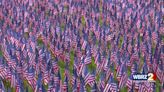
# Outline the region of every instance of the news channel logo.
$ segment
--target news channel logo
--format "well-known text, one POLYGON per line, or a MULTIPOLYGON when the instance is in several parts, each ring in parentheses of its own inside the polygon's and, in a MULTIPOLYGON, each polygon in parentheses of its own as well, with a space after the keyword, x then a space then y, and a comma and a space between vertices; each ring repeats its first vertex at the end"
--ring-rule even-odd
POLYGON ((136 74, 132 75, 132 79, 137 82, 148 82, 146 81, 151 82, 155 82, 157 77, 155 73, 149 73, 147 74, 136 74))

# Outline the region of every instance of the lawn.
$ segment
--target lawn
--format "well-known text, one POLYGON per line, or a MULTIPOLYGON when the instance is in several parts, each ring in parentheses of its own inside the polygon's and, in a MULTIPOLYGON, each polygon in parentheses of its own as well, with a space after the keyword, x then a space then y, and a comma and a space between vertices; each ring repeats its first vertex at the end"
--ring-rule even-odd
MULTIPOLYGON (((69 70, 70 75, 74 74, 73 73, 74 58, 74 51, 72 50, 70 54, 70 57, 69 70)), ((60 68, 61 75, 62 79, 62 81, 64 81, 64 77, 65 63, 64 61, 59 60, 58 65, 60 68)), ((15 89, 10 87, 10 82, 9 82, 5 80, 3 80, 6 90, 7 89, 11 90, 11 92, 15 92, 15 89)), ((91 70, 96 69, 96 64, 94 63, 94 59, 92 56, 92 61, 88 66, 89 71, 93 71, 91 70)), ((23 82, 24 86, 24 88, 28 90, 28 92, 32 92, 32 90, 28 83, 26 83, 28 82, 24 80, 23 82)), ((158 79, 155 84, 156 84, 156 92, 160 92, 160 83, 158 79)), ((91 87, 87 85, 86 88, 87 92, 90 92, 91 88, 91 87)), ((122 92, 127 92, 127 87, 125 87, 120 90, 122 92)), ((43 42, 40 40, 38 40, 38 45, 41 46, 43 45, 43 42)), ((114 78, 116 81, 117 83, 116 76, 116 72, 114 69, 114 78)), ((100 76, 98 75, 95 77, 96 79, 97 82, 100 78, 100 76)), ((69 92, 72 92, 72 87, 69 85, 68 84, 69 88, 69 92)), ((127 72, 129 77, 130 73, 130 68, 129 67, 127 72)), ((2 51, 0 51, 0 57, 4 56, 3 55, 2 51)), ((143 57, 141 57, 142 65, 143 63, 143 57)), ((46 85, 44 85, 47 90, 48 86, 46 85)), ((120 41, 121 43, 123 42, 121 41, 120 41)), ((110 49, 110 46, 109 47, 110 49)))

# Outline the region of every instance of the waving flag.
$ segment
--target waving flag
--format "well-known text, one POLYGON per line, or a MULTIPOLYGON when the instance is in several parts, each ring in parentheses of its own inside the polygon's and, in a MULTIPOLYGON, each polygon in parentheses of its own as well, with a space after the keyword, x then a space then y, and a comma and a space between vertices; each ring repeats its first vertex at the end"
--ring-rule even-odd
POLYGON ((91 55, 90 54, 86 56, 84 62, 86 64, 90 64, 92 60, 91 55))
POLYGON ((65 78, 64 83, 62 86, 63 92, 68 92, 68 78, 66 74, 65 78))
POLYGON ((29 71, 28 72, 27 80, 31 87, 34 89, 36 84, 36 78, 34 76, 34 71, 33 67, 30 67, 29 71))
POLYGON ((83 69, 82 77, 83 75, 85 85, 89 84, 90 86, 94 86, 93 85, 95 81, 95 76, 94 75, 89 73, 88 70, 89 69, 85 66, 83 69))
POLYGON ((124 88, 125 83, 126 84, 128 77, 129 76, 125 73, 124 73, 120 80, 119 85, 120 90, 123 86, 124 88))
POLYGON ((132 76, 130 76, 127 81, 126 84, 126 86, 130 89, 133 87, 133 85, 132 87, 133 83, 132 76))
POLYGON ((105 87, 105 83, 106 85, 105 80, 106 80, 105 77, 105 72, 101 72, 100 75, 100 79, 98 83, 98 86, 99 90, 103 90, 105 87))
POLYGON ((86 91, 85 86, 85 84, 84 80, 82 76, 80 76, 80 90, 78 91, 82 92, 86 91))
POLYGON ((109 81, 108 79, 108 83, 107 83, 103 92, 112 91, 113 92, 117 91, 117 84, 113 82, 113 75, 111 75, 109 81))
POLYGON ((2 80, 0 80, 0 90, 1 92, 5 92, 5 89, 4 84, 2 80))
POLYGON ((7 70, 2 63, 1 65, 0 63, 0 75, 2 79, 6 79, 5 78, 7 75, 7 70))

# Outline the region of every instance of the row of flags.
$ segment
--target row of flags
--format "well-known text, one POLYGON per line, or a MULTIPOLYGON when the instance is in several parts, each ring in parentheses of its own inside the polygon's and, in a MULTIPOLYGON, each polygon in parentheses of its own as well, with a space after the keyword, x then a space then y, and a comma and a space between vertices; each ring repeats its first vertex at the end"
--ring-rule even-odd
POLYGON ((138 0, 139 1, 127 0, 122 0, 118 1, 110 0, 91 0, 90 2, 85 0, 45 0, 41 1, 37 0, 2 0, 0 3, 0 48, 2 55, 0 58, 0 89, 2 92, 6 92, 3 81, 6 80, 11 83, 11 87, 16 88, 16 92, 24 92, 24 81, 28 82, 34 92, 68 92, 71 88, 73 92, 82 92, 87 91, 87 86, 90 86, 92 92, 102 91, 105 92, 119 92, 122 88, 127 87, 128 91, 132 92, 136 90, 140 92, 144 92, 148 91, 153 92, 156 90, 156 83, 143 82, 137 83, 132 80, 132 75, 139 73, 146 74, 149 72, 157 73, 156 74, 161 86, 160 90, 163 91, 164 87, 164 49, 164 42, 163 37, 164 33, 162 23, 163 25, 163 12, 162 1, 159 0, 155 1, 150 0, 146 1, 138 0), (64 81, 62 78, 61 66, 59 66, 60 61, 64 63, 64 81), (73 61, 73 73, 69 72, 73 61), (95 68, 90 70, 89 66, 94 64, 95 68), (44 85, 49 85, 47 90, 44 85), (130 69, 130 75, 127 73, 130 69), (73 54, 73 59, 71 58, 73 54))

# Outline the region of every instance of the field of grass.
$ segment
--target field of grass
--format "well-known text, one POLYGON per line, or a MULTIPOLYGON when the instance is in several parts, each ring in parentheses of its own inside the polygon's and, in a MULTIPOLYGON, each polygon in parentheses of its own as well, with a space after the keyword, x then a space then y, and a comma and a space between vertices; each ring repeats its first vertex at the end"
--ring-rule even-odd
MULTIPOLYGON (((71 76, 73 73, 74 56, 74 52, 72 51, 71 50, 70 57, 70 61, 71 59, 69 66, 69 72, 71 76)), ((65 65, 64 61, 59 60, 58 65, 60 68, 61 75, 62 79, 63 82, 64 80, 64 73, 65 65)), ((3 80, 6 90, 7 89, 11 90, 11 92, 15 92, 15 88, 11 88, 10 86, 10 82, 9 82, 5 80, 3 80)), ((93 71, 91 70, 96 69, 96 65, 94 63, 94 59, 92 56, 92 63, 88 65, 88 66, 89 71, 93 71)), ((24 81, 24 88, 29 90, 27 91, 29 92, 33 92, 31 88, 27 82, 27 81, 24 80, 23 83, 24 81)), ((156 92, 160 92, 160 83, 158 79, 155 84, 156 84, 156 92)), ((122 92, 127 92, 127 87, 125 87, 120 90, 122 92)), ((40 40, 38 40, 38 45, 41 46, 43 45, 43 42, 40 40)), ((87 92, 90 92, 90 88, 91 90, 90 86, 87 85, 86 88, 87 92)), ((116 77, 116 72, 114 69, 113 73, 114 71, 114 78, 117 82, 116 77)), ((97 82, 100 78, 100 76, 98 75, 95 77, 96 79, 97 82)), ((130 68, 127 69, 128 77, 130 74, 130 68)), ((68 85, 69 87, 69 92, 72 92, 72 89, 70 85, 68 85)), ((3 55, 2 51, 0 51, 0 57, 4 56, 3 55)), ((143 57, 141 57, 141 61, 143 62, 143 57)), ((48 87, 46 84, 45 86, 46 90, 48 87)), ((121 41, 120 41, 121 43, 123 42, 121 41)), ((109 47, 110 49, 110 46, 109 47)))

